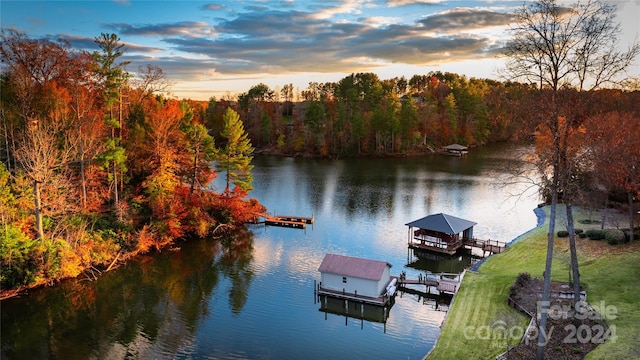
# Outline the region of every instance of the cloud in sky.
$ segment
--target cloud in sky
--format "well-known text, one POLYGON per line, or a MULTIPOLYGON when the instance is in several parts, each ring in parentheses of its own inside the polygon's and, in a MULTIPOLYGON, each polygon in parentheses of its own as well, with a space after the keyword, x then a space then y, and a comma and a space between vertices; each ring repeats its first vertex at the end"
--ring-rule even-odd
MULTIPOLYGON (((520 4, 512 1, 366 0, 319 1, 248 1, 186 2, 174 1, 152 2, 131 0, 70 2, 2 0, 2 26, 22 30, 32 37, 65 38, 75 47, 93 51, 98 49, 93 41, 101 32, 117 34, 126 45, 126 60, 132 60, 132 66, 158 65, 179 89, 186 89, 191 82, 194 88, 215 87, 212 92, 242 92, 259 82, 249 83, 245 82, 263 78, 265 83, 284 85, 293 75, 302 89, 307 85, 307 74, 326 74, 326 81, 334 81, 353 72, 380 72, 393 68, 397 76, 412 76, 416 71, 447 70, 447 66, 496 58, 507 36, 506 29, 512 18, 511 13, 520 4)), ((493 77, 492 69, 468 66, 468 76, 493 77)))
MULTIPOLYGON (((424 65, 435 62, 444 62, 492 56, 498 48, 485 38, 467 32, 490 26, 506 26, 509 16, 485 10, 459 9, 421 18, 411 24, 397 24, 392 21, 387 25, 377 26, 369 23, 367 18, 359 18, 359 21, 335 21, 318 13, 291 10, 267 9, 268 10, 239 12, 234 18, 220 20, 213 28, 204 22, 188 22, 132 25, 128 24, 105 24, 120 35, 157 36, 171 49, 181 53, 204 56, 214 63, 218 74, 244 74, 270 72, 280 73, 313 71, 318 72, 341 72, 346 73, 372 70, 389 62, 424 65)), ((356 12, 357 6, 343 4, 340 8, 327 8, 326 11, 356 12)), ((377 16, 376 25, 385 17, 377 16)))

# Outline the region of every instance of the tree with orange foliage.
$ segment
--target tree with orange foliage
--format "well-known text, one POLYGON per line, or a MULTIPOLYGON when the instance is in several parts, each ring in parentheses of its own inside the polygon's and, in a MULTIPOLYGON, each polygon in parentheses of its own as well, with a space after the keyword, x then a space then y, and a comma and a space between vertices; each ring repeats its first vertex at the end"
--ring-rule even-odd
POLYGON ((633 199, 640 197, 640 138, 636 135, 640 133, 640 118, 632 112, 609 112, 590 117, 587 121, 587 126, 589 127, 590 145, 589 149, 596 178, 599 186, 603 186, 608 189, 615 189, 627 193, 629 219, 630 239, 634 240, 634 212, 633 199))
POLYGON ((152 224, 158 229, 161 236, 160 245, 182 235, 181 223, 185 211, 182 201, 176 198, 176 189, 181 185, 180 170, 184 165, 186 150, 184 146, 185 140, 184 134, 179 130, 184 114, 177 100, 157 101, 151 98, 145 118, 146 133, 144 149, 147 156, 146 167, 149 172, 142 184, 152 215, 152 224))

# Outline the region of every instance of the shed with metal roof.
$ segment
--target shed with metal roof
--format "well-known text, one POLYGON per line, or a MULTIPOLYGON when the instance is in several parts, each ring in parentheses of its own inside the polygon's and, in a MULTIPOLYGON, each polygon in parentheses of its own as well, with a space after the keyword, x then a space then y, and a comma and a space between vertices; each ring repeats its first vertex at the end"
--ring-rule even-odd
POLYGON ((334 254, 326 254, 318 269, 321 274, 321 285, 323 289, 331 290, 345 294, 356 294, 360 296, 374 297, 379 297, 385 294, 387 286, 391 281, 390 270, 392 265, 387 262, 334 254))

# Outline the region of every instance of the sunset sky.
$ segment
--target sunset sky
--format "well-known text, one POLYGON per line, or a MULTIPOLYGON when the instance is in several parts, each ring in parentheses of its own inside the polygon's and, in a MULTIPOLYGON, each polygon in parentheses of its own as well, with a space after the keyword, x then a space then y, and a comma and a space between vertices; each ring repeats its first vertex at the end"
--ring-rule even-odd
MULTIPOLYGON (((19 30, 33 38, 66 39, 73 47, 94 51, 98 49, 94 41, 102 33, 116 33, 125 45, 126 53, 120 60, 131 61, 127 71, 135 72, 139 66, 158 65, 173 84, 170 95, 202 100, 245 92, 253 86, 261 82, 276 90, 289 82, 303 91, 310 82, 334 82, 354 72, 375 72, 381 79, 440 71, 450 71, 471 77, 498 78, 496 71, 503 65, 496 57, 507 39, 507 29, 513 11, 522 5, 522 1, 358 0, 326 1, 163 1, 107 0, 95 1, 1 1, 0 10, 2 27, 19 30)), ((614 0, 619 10, 617 20, 622 26, 620 43, 625 49, 634 41, 640 41, 640 0, 614 0)), ((640 76, 640 62, 636 61, 629 73, 633 76, 640 76)))

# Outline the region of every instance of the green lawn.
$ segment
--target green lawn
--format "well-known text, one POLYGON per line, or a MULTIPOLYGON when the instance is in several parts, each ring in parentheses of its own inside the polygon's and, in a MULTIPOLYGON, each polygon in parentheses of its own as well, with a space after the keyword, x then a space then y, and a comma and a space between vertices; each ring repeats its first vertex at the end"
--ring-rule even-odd
MULTIPOLYGON (((467 272, 460 289, 449 312, 436 346, 426 359, 493 359, 506 349, 505 328, 514 336, 508 340, 511 347, 517 343, 521 334, 518 330, 527 327, 529 318, 507 305, 507 298, 510 287, 519 273, 528 272, 533 277, 542 277, 545 265, 548 224, 546 224, 527 233, 525 237, 508 248, 504 253, 490 257, 479 269, 479 273, 467 272)), ((585 239, 577 239, 582 284, 587 286, 588 302, 598 309, 603 305, 618 311, 614 319, 608 319, 608 324, 615 327, 617 339, 602 344, 588 355, 587 359, 621 359, 640 358, 640 278, 640 242, 614 247, 602 242, 585 239)), ((568 240, 556 238, 552 274, 552 279, 556 281, 568 281, 568 240)), ((575 216, 576 220, 586 219, 588 215, 580 213, 575 216)), ((559 219, 556 229, 564 230, 559 219)), ((564 214, 564 208, 560 205, 557 212, 564 214)), ((575 227, 587 229, 585 225, 579 224, 575 227)))

